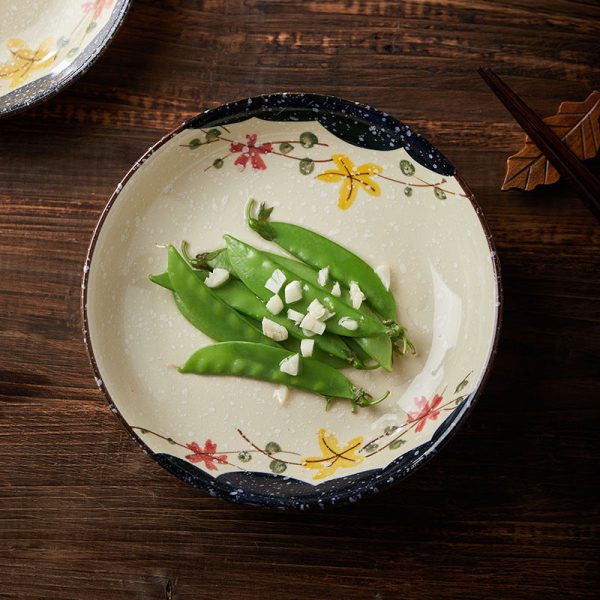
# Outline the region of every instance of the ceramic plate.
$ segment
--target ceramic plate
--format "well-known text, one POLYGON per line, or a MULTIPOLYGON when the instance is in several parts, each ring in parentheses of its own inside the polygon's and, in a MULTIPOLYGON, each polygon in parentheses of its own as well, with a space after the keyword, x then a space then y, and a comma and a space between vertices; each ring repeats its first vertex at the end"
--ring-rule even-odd
POLYGON ((270 506, 305 508, 353 501, 392 484, 430 456, 469 411, 488 371, 499 328, 499 276, 495 253, 478 206, 447 160, 423 138, 390 116, 368 107, 330 97, 296 94, 281 94, 248 99, 202 113, 164 138, 140 159, 113 194, 94 234, 85 269, 83 298, 86 340, 99 385, 138 442, 165 468, 192 484, 230 500, 270 506), (238 378, 183 375, 173 368, 210 340, 192 327, 177 311, 171 294, 148 281, 148 275, 166 270, 165 244, 187 240, 194 253, 223 247, 222 235, 227 232, 260 248, 274 248, 246 226, 243 215, 249 197, 274 207, 273 218, 309 227, 354 251, 374 266, 390 266, 400 322, 405 325, 419 353, 397 359, 392 373, 351 370, 349 377, 377 397, 390 389, 392 395, 378 406, 351 414, 348 403, 339 401, 327 412, 321 398, 295 390, 283 406, 273 398, 273 384, 238 378))
POLYGON ((18 0, 0 0, 0 116, 26 108, 54 94, 87 69, 110 41, 124 18, 130 0, 18 0))

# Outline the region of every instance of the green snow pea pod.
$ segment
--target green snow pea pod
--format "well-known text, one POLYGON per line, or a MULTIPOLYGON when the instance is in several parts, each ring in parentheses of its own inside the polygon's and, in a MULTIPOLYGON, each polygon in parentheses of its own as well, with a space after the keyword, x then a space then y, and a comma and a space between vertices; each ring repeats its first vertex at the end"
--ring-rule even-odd
MULTIPOLYGON (((313 351, 312 359, 325 363, 335 369, 341 369, 349 367, 348 361, 329 354, 319 349, 315 344, 313 351)), ((301 354, 301 339, 290 337, 286 340, 280 341, 277 345, 284 348, 293 354, 301 354)), ((250 322, 260 329, 261 325, 260 322, 249 319, 250 322)))
POLYGON ((158 275, 150 275, 149 278, 152 282, 172 292, 175 303, 181 314, 193 325, 202 332, 203 323, 196 318, 196 313, 187 307, 179 296, 174 292, 168 272, 165 272, 158 275))
POLYGON ((244 317, 228 305, 208 288, 194 270, 190 267, 173 246, 168 246, 168 274, 175 296, 178 307, 184 306, 183 314, 195 327, 213 339, 220 341, 240 340, 278 346, 275 342, 265 336, 244 317))
MULTIPOLYGON (((304 298, 295 303, 295 309, 306 314, 310 302, 316 299, 328 310, 335 316, 326 321, 326 327, 330 332, 349 337, 367 337, 383 333, 395 334, 385 324, 364 314, 352 308, 327 292, 303 280, 301 284, 304 298), (343 327, 338 320, 345 317, 355 322, 357 327, 353 330, 343 327)), ((224 238, 227 244, 229 259, 237 276, 242 280, 244 284, 263 300, 267 301, 273 294, 264 286, 275 270, 279 269, 285 276, 287 282, 298 278, 293 273, 271 258, 265 253, 226 234, 224 238)))
POLYGON ((248 225, 265 239, 275 243, 294 256, 318 269, 328 267, 333 278, 349 287, 352 281, 357 283, 365 294, 369 303, 386 319, 393 321, 397 318, 395 300, 391 292, 387 290, 373 268, 358 256, 331 240, 303 227, 289 223, 279 222, 272 222, 268 219, 273 209, 261 205, 256 218, 251 215, 256 201, 252 200, 247 204, 246 217, 248 225))
MULTIPOLYGON (((387 371, 391 371, 393 351, 392 341, 389 336, 384 333, 367 337, 361 337, 353 338, 356 343, 365 351, 367 355, 373 359, 387 371)), ((286 257, 269 253, 270 257, 281 265, 287 268, 297 276, 322 289, 318 282, 318 272, 312 267, 296 260, 286 257)), ((359 310, 374 319, 379 320, 379 317, 363 303, 359 310)), ((352 305, 348 291, 343 290, 340 299, 350 306, 352 305)))
POLYGON ((311 358, 301 358, 300 370, 296 377, 280 371, 280 362, 294 354, 284 349, 248 342, 224 342, 202 348, 195 352, 178 371, 182 373, 190 373, 202 375, 223 375, 244 377, 281 384, 305 390, 331 399, 340 398, 350 400, 353 413, 357 407, 370 407, 382 401, 388 396, 389 392, 380 399, 374 401, 368 393, 352 384, 342 373, 327 365, 311 358))
MULTIPOLYGON (((315 343, 313 351, 312 359, 322 362, 336 369, 341 369, 349 367, 348 361, 329 354, 318 348, 315 343)), ((277 346, 282 347, 294 354, 301 354, 301 339, 299 338, 289 337, 288 339, 278 342, 277 346)), ((261 323, 249 317, 249 322, 259 329, 261 329, 261 323)))
MULTIPOLYGON (((272 315, 267 309, 264 303, 239 280, 231 280, 219 287, 211 289, 213 293, 238 312, 259 322, 265 317, 285 327, 291 336, 299 340, 307 338, 301 329, 290 320, 281 315, 272 315)), ((316 357, 324 361, 324 355, 330 355, 344 361, 343 365, 336 361, 331 361, 339 368, 351 366, 360 369, 364 368, 363 362, 357 359, 356 355, 340 337, 325 333, 323 336, 314 336, 316 357)), ((148 278, 155 283, 167 289, 173 289, 168 272, 158 275, 152 275, 148 278)), ((198 278, 203 281, 208 272, 195 272, 198 278)), ((252 323, 261 331, 261 323, 252 323)))
MULTIPOLYGON (((371 337, 355 338, 356 343, 373 359, 387 371, 392 371, 392 342, 389 336, 385 334, 380 334, 371 337)), ((291 271, 299 278, 319 287, 318 280, 318 272, 312 267, 294 259, 271 253, 265 252, 270 258, 291 271)), ((206 265, 211 268, 219 267, 233 269, 227 254, 227 249, 223 248, 200 256, 207 256, 206 265)), ((379 318, 364 303, 360 310, 364 312, 375 319, 379 318)), ((348 292, 344 290, 341 297, 347 304, 351 305, 348 292)))
MULTIPOLYGON (((393 327, 394 335, 394 344, 388 335, 383 334, 362 338, 356 338, 356 342, 365 350, 367 354, 386 370, 391 371, 392 365, 393 348, 400 354, 405 354, 408 348, 414 354, 415 348, 406 335, 404 328, 394 323, 393 327)), ((265 251, 268 256, 296 274, 297 278, 304 279, 316 286, 320 287, 318 283, 318 272, 311 266, 294 259, 265 251)), ((219 267, 231 270, 232 266, 227 254, 227 248, 222 248, 209 253, 198 255, 204 258, 203 268, 214 268, 219 267)), ((380 318, 364 302, 360 309, 373 318, 380 318)), ((351 307, 352 303, 348 291, 342 288, 341 299, 351 307)))
MULTIPOLYGON (((403 326, 399 324, 388 322, 393 332, 391 337, 383 334, 362 338, 355 338, 355 342, 359 344, 367 353, 370 357, 377 361, 384 369, 390 371, 392 366, 392 348, 400 354, 405 354, 409 349, 412 354, 416 353, 415 347, 409 339, 403 326)), ((295 259, 271 253, 266 254, 302 278, 319 287, 318 280, 318 272, 312 267, 295 259)), ((367 304, 363 303, 359 310, 363 311, 372 318, 379 319, 379 317, 367 304)), ((340 299, 348 305, 352 305, 349 291, 342 287, 340 299)), ((222 257, 221 261, 230 263, 226 257, 222 257)), ((226 248, 219 252, 224 253, 226 248)))
MULTIPOLYGON (((290 335, 297 339, 306 339, 306 335, 302 332, 301 328, 285 316, 285 309, 279 315, 274 315, 268 311, 264 302, 259 298, 239 280, 232 280, 215 291, 225 302, 240 312, 259 321, 266 317, 287 329, 290 335)), ((330 354, 346 361, 346 366, 363 367, 362 363, 358 361, 355 354, 347 345, 341 337, 326 333, 320 336, 314 336, 315 346, 330 354)))

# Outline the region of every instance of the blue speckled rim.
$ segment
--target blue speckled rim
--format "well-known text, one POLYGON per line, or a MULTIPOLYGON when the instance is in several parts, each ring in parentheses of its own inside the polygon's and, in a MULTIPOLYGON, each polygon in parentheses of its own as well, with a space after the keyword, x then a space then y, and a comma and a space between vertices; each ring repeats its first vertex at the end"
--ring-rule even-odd
POLYGON ((272 508, 302 510, 328 507, 354 502, 384 489, 406 476, 428 460, 437 452, 468 414, 488 378, 497 349, 502 313, 502 294, 499 262, 491 234, 473 195, 447 159, 425 139, 397 120, 371 107, 329 96, 284 93, 260 96, 223 105, 197 115, 164 137, 140 158, 117 187, 102 214, 92 237, 84 269, 82 293, 83 333, 90 360, 98 382, 110 405, 137 443, 164 468, 184 481, 215 496, 236 502, 272 508), (439 174, 457 176, 479 218, 489 246, 496 280, 498 305, 493 343, 479 385, 437 430, 429 441, 399 457, 388 466, 334 479, 315 485, 282 475, 250 472, 232 472, 213 477, 187 461, 165 453, 154 453, 132 429, 117 409, 103 383, 94 355, 88 327, 87 298, 89 268, 98 236, 108 213, 126 182, 157 149, 185 129, 212 127, 245 120, 252 117, 276 121, 295 120, 316 120, 336 136, 359 147, 381 150, 392 150, 403 147, 417 161, 439 174))
POLYGON ((132 0, 117 0, 109 20, 93 39, 68 67, 55 74, 50 73, 18 88, 0 97, 0 118, 10 116, 34 106, 48 99, 58 93, 85 73, 106 49, 116 34, 124 20, 132 0))

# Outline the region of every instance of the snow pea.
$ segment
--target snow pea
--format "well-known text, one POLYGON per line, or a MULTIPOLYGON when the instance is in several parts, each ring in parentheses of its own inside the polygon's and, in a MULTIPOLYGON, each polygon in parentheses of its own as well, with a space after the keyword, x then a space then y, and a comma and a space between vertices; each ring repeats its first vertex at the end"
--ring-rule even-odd
MULTIPOLYGON (((383 333, 367 337, 358 337, 353 339, 366 353, 387 371, 392 371, 392 358, 393 354, 392 345, 392 341, 387 334, 383 333)), ((286 257, 268 253, 274 260, 294 273, 299 277, 316 286, 320 287, 318 283, 318 272, 312 267, 296 260, 286 257)), ((379 317, 364 304, 360 307, 360 311, 378 321, 379 317)), ((343 290, 340 299, 350 306, 352 305, 348 290, 343 290)))
POLYGON ((249 226, 267 240, 272 241, 294 256, 318 269, 328 267, 333 278, 349 287, 352 281, 357 283, 365 294, 370 305, 387 320, 395 321, 397 311, 394 297, 385 287, 373 268, 362 259, 342 246, 315 232, 294 224, 282 222, 273 222, 269 220, 273 208, 267 208, 261 204, 256 218, 252 216, 255 200, 250 200, 246 210, 246 218, 249 226))
MULTIPOLYGON (((409 339, 403 326, 395 322, 388 321, 384 324, 389 326, 388 335, 383 334, 353 339, 368 355, 379 363, 385 369, 391 372, 393 350, 402 355, 406 354, 409 349, 412 354, 416 353, 415 347, 409 339)), ((295 259, 276 254, 267 253, 271 258, 296 273, 298 277, 305 279, 318 287, 318 272, 312 267, 295 259)), ((364 302, 359 310, 375 319, 381 318, 364 302)), ((348 305, 352 305, 349 291, 342 286, 340 299, 348 305)), ((226 256, 221 256, 220 260, 225 263, 229 261, 226 256)), ((225 248, 221 252, 225 253, 225 248)))
POLYGON ((180 255, 173 246, 168 246, 168 273, 170 282, 175 295, 175 299, 183 315, 198 329, 213 339, 220 341, 240 340, 278 346, 275 342, 264 335, 244 317, 228 305, 208 288, 197 274, 180 255))
MULTIPOLYGON (((354 309, 320 288, 302 280, 303 298, 294 304, 297 311, 307 312, 308 306, 312 300, 317 299, 330 311, 335 313, 335 317, 329 319, 326 323, 329 332, 348 337, 366 337, 388 332, 388 328, 385 324, 354 309), (344 316, 357 322, 357 330, 351 331, 341 326, 338 321, 344 316)), ((276 269, 282 270, 288 282, 298 278, 293 273, 271 258, 265 253, 226 234, 224 238, 227 244, 229 258, 236 274, 248 288, 265 301, 269 299, 272 293, 264 287, 265 283, 276 269)))
MULTIPOLYGON (((392 342, 389 336, 385 334, 380 334, 368 337, 354 338, 357 344, 373 359, 387 371, 392 371, 392 342)), ((298 278, 307 281, 315 286, 320 287, 318 283, 318 272, 311 266, 294 259, 271 253, 265 251, 266 255, 293 273, 298 278)), ((198 256, 204 256, 207 268, 214 268, 218 267, 232 269, 231 261, 229 260, 226 247, 215 251, 198 256)), ((360 310, 375 319, 379 319, 364 303, 360 310)), ((351 305, 351 301, 347 290, 343 290, 341 298, 346 304, 351 305)))
MULTIPOLYGON (((285 316, 285 309, 278 315, 274 315, 268 311, 264 302, 259 298, 239 280, 232 280, 222 287, 215 289, 216 293, 228 304, 240 312, 254 319, 260 321, 265 317, 281 325, 287 329, 290 335, 297 339, 306 339, 306 335, 302 332, 301 328, 285 316)), ((325 333, 323 335, 314 337, 315 345, 323 351, 346 361, 348 366, 359 368, 363 366, 341 337, 325 333)))
MULTIPOLYGON (((231 280, 222 286, 210 291, 230 306, 247 317, 260 322, 264 316, 285 327, 291 336, 299 340, 307 338, 301 329, 290 320, 281 315, 272 315, 266 308, 265 304, 239 280, 231 280)), ((343 360, 343 365, 336 361, 326 361, 332 363, 338 368, 353 366, 359 369, 364 368, 364 364, 357 357, 355 353, 348 346, 343 339, 338 336, 325 333, 321 336, 315 336, 315 356, 325 361, 325 354, 343 360)), ((167 289, 174 290, 167 272, 159 275, 152 275, 148 278, 155 283, 167 289)), ((195 273, 199 279, 203 281, 209 273, 201 271, 195 273)), ((260 330, 262 326, 252 323, 260 330)))
POLYGON ((374 401, 368 393, 357 387, 340 372, 325 364, 310 358, 301 359, 300 372, 295 376, 284 373, 280 370, 280 362, 294 353, 286 350, 251 342, 223 342, 199 349, 178 369, 182 373, 190 373, 202 375, 224 375, 244 377, 281 384, 315 393, 329 399, 339 398, 351 401, 353 413, 359 407, 370 407, 382 401, 388 396, 389 392, 380 399, 374 401))

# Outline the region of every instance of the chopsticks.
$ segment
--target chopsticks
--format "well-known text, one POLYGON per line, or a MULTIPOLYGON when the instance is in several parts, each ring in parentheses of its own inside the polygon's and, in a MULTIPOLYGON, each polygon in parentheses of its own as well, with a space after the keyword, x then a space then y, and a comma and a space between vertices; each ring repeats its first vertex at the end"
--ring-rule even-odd
POLYGON ((561 175, 570 180, 576 191, 597 220, 600 221, 600 180, 591 173, 583 163, 539 116, 491 69, 478 68, 478 73, 540 150, 561 175))

